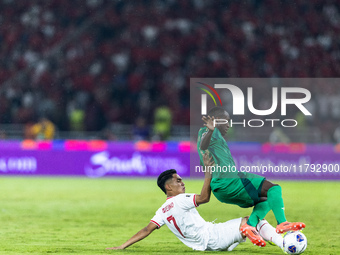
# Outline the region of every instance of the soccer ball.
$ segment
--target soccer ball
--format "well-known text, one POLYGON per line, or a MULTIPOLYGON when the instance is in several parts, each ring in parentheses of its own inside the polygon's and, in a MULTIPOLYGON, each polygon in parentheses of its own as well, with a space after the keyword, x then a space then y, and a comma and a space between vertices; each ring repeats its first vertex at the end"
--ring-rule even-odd
POLYGON ((305 235, 302 232, 298 231, 289 231, 284 235, 283 242, 283 248, 285 253, 290 254, 300 254, 304 252, 307 246, 307 239, 305 235))

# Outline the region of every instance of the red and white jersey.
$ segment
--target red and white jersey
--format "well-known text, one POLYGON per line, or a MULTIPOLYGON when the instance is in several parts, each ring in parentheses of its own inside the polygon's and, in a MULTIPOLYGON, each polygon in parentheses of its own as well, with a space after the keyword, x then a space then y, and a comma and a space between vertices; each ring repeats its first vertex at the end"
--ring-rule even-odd
POLYGON ((165 224, 166 224, 171 231, 186 245, 191 248, 195 250, 206 250, 209 239, 209 226, 213 224, 205 221, 199 214, 195 207, 197 207, 196 200, 196 194, 183 193, 176 196, 167 198, 166 202, 158 209, 155 215, 151 220, 159 228, 165 224))

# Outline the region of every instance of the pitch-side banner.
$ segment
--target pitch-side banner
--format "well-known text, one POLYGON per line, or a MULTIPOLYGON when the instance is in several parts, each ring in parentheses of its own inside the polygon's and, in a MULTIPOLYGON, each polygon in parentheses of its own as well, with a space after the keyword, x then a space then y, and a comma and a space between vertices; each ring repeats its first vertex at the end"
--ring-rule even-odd
POLYGON ((124 176, 128 177, 157 176, 163 171, 172 168, 176 169, 179 174, 185 176, 189 176, 189 154, 176 152, 160 153, 131 151, 127 152, 111 151, 107 150, 94 152, 86 151, 50 151, 0 151, 0 175, 40 175, 63 176, 87 176, 93 178, 108 176, 124 176))
MULTIPOLYGON (((0 141, 0 175, 34 176, 86 176, 92 178, 121 176, 126 177, 156 177, 163 171, 169 169, 176 169, 179 174, 184 177, 202 177, 203 173, 198 168, 196 172, 190 172, 190 158, 199 164, 199 158, 197 152, 189 149, 195 147, 188 142, 169 142, 165 143, 131 142, 81 142, 34 142, 0 141)), ((236 167, 238 171, 258 173, 271 179, 303 179, 340 180, 340 146, 331 144, 309 145, 298 143, 285 144, 237 143, 229 143, 234 158, 236 167)), ((233 171, 233 169, 218 169, 222 171, 233 171)))

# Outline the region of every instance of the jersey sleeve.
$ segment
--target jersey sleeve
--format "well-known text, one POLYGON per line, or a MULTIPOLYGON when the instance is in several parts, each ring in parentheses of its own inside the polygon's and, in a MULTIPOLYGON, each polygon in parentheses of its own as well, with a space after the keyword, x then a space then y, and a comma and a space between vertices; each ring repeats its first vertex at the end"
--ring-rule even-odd
POLYGON ((150 221, 151 222, 155 224, 155 226, 156 224, 158 229, 165 224, 161 216, 160 210, 158 210, 155 215, 150 221))
POLYGON ((185 194, 181 194, 177 196, 176 197, 176 202, 181 208, 185 210, 189 210, 193 208, 198 207, 197 203, 196 202, 196 194, 192 194, 184 193, 185 194))
POLYGON ((216 141, 220 139, 220 133, 218 129, 219 128, 215 128, 212 135, 210 143, 210 146, 216 142, 216 141))
MULTIPOLYGON (((218 129, 216 128, 215 128, 211 137, 210 141, 209 146, 208 148, 212 146, 220 139, 219 134, 220 134, 218 129)), ((208 132, 209 131, 207 127, 200 129, 199 140, 200 143, 201 141, 208 132)))

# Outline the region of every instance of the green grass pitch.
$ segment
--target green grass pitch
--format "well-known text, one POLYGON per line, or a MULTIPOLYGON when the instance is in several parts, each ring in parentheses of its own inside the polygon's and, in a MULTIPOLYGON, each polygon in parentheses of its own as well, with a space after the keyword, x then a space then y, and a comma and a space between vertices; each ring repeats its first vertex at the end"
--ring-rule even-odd
MULTIPOLYGON (((1 179, 0 230, 0 254, 149 254, 198 254, 202 252, 193 251, 180 242, 165 226, 155 231, 147 238, 125 250, 119 251, 105 250, 106 247, 118 246, 149 223, 155 212, 165 200, 165 196, 157 186, 154 179, 107 179, 65 178, 22 178, 6 177, 1 179)), ((308 240, 308 246, 305 254, 340 254, 340 233, 339 229, 340 215, 340 182, 298 182, 276 181, 282 186, 287 218, 292 221, 304 221, 307 226, 304 232, 308 240)), ((202 205, 197 209, 205 220, 220 222, 250 214, 251 209, 243 209, 236 206, 219 203, 212 195, 211 201, 207 204, 202 205)), ((278 247, 268 245, 264 248, 255 247, 248 241, 238 246, 232 254, 284 254, 278 247)), ((185 180, 187 193, 199 193, 202 185, 202 180, 185 180)), ((273 214, 271 212, 266 219, 275 226, 273 214)), ((203 253, 218 254, 222 252, 203 252, 203 253)))

